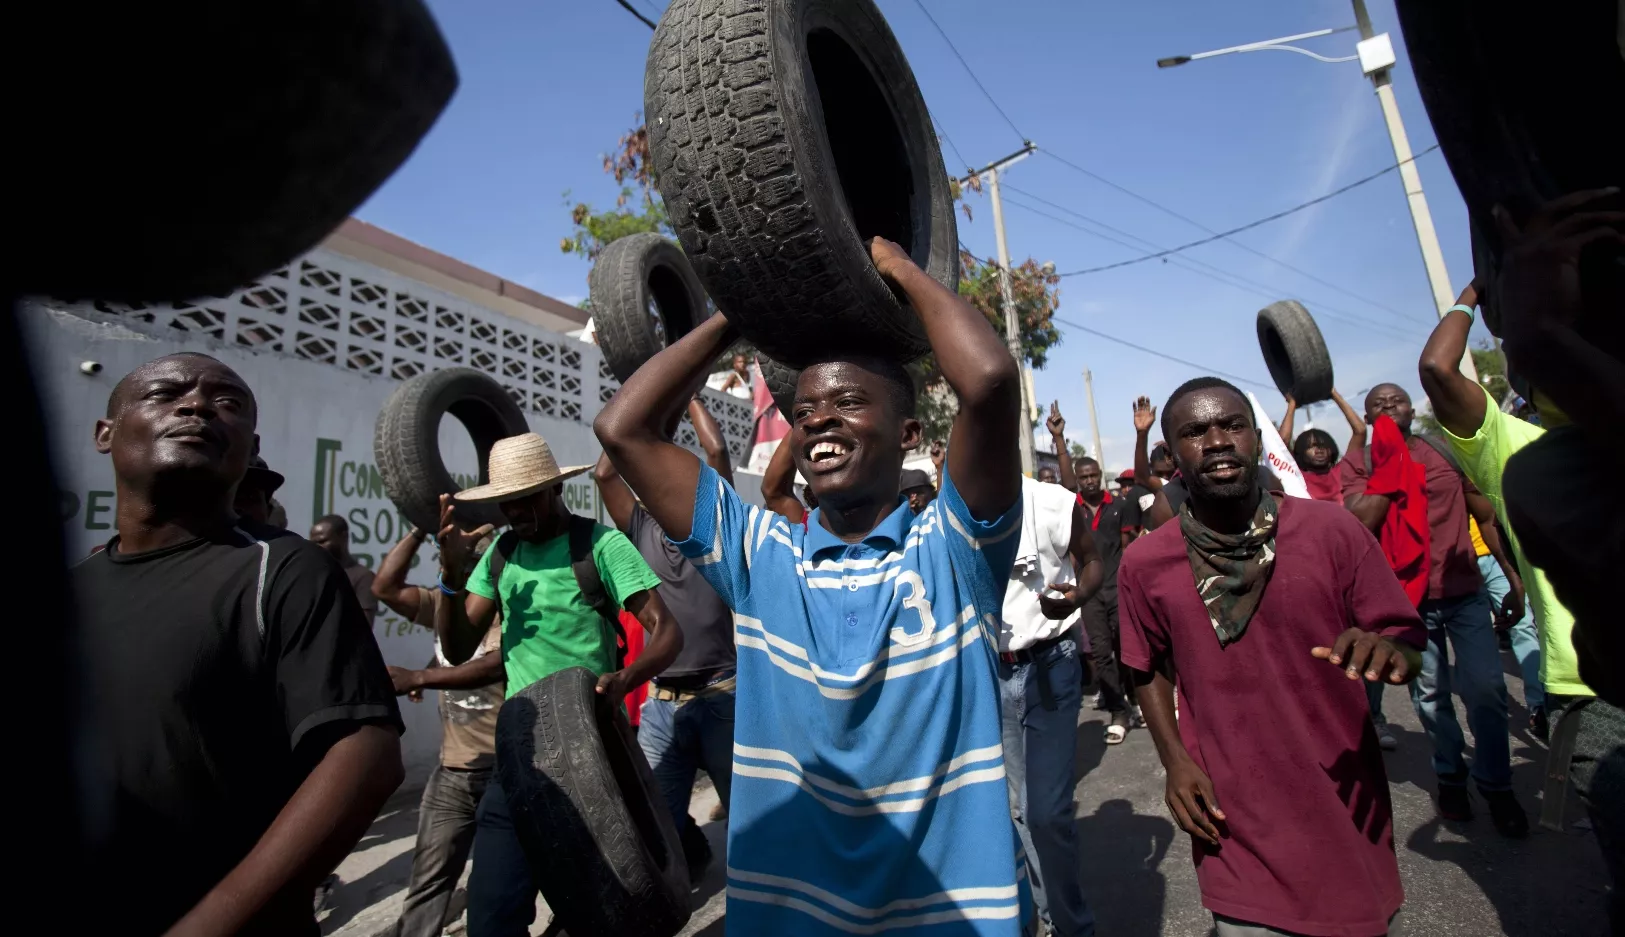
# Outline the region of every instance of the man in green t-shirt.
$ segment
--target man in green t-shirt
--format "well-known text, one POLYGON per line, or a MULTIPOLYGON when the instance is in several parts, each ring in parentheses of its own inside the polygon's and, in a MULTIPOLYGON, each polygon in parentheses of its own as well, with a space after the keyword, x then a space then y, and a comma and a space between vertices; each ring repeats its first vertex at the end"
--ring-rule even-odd
MULTIPOLYGON (((497 441, 489 454, 488 484, 458 492, 460 503, 498 503, 513 534, 498 543, 508 548, 497 577, 491 574, 498 547, 488 549, 468 577, 464 610, 472 634, 485 634, 501 607, 501 666, 506 675, 508 696, 560 670, 580 666, 599 674, 598 692, 616 701, 669 666, 683 647, 681 633, 655 590, 661 581, 623 533, 596 523, 590 536, 593 562, 606 597, 635 616, 650 635, 643 651, 633 663, 618 671, 615 626, 584 598, 570 558, 570 513, 561 499, 562 483, 591 466, 560 468, 540 435, 529 433, 497 441)), ((490 783, 479 807, 468 896, 469 937, 522 937, 535 917, 536 890, 500 785, 490 783)), ((421 688, 441 688, 481 679, 494 664, 481 658, 453 668, 422 672, 421 688)), ((442 591, 455 591, 465 584, 440 582, 442 591)))
MULTIPOLYGON (((1544 571, 1529 564, 1508 519, 1502 479, 1510 457, 1547 431, 1501 411, 1485 388, 1459 371, 1480 294, 1476 281, 1468 286, 1437 326, 1420 358, 1420 378, 1445 435, 1465 474, 1492 503, 1525 584, 1528 604, 1536 617, 1554 751, 1562 750, 1563 720, 1572 721, 1573 754, 1567 770, 1575 789, 1586 805, 1614 883, 1611 914, 1616 928, 1625 922, 1625 799, 1619 796, 1625 785, 1625 712, 1601 699, 1582 681, 1572 635, 1576 621, 1551 588, 1544 571)), ((1561 800, 1548 788, 1546 819, 1561 824, 1561 800)), ((1534 390, 1532 402, 1540 409, 1541 394, 1534 390)))

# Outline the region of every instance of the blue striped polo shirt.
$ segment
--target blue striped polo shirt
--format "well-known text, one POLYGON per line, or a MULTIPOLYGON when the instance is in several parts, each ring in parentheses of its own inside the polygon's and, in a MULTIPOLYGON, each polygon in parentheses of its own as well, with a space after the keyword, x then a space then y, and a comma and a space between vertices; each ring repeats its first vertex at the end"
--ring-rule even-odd
POLYGON ((825 935, 895 932, 1013 937, 1022 933, 1027 888, 1006 787, 995 664, 998 613, 1019 537, 1021 501, 995 522, 976 522, 945 472, 941 495, 918 515, 904 501, 860 543, 846 544, 820 526, 816 510, 806 528, 746 502, 709 467, 701 466, 691 538, 676 544, 734 611, 738 672, 728 855, 728 929, 730 934, 825 935))

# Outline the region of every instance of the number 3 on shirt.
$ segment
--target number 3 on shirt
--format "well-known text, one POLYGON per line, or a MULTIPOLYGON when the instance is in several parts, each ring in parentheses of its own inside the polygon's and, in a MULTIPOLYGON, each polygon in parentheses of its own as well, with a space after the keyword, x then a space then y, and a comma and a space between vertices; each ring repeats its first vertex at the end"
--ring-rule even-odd
POLYGON ((898 594, 904 586, 908 587, 908 595, 902 599, 902 605, 906 608, 913 609, 919 616, 921 623, 920 630, 911 634, 901 627, 893 627, 889 633, 893 642, 906 646, 914 646, 926 642, 932 635, 935 625, 933 611, 929 599, 925 597, 924 582, 916 571, 902 571, 894 581, 894 595, 898 594))

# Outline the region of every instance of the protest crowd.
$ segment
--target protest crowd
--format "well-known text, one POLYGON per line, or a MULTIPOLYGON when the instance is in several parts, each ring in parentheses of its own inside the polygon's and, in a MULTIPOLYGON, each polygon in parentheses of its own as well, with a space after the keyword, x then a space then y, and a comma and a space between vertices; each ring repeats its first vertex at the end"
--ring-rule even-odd
MULTIPOLYGON (((124 934, 315 934, 312 897, 402 783, 401 709, 432 697, 445 733, 423 792, 400 937, 442 935, 464 869, 469 936, 674 934, 688 914, 688 883, 725 866, 728 934, 909 933, 1089 937, 1097 932, 1081 856, 1114 848, 1082 837, 1074 818, 1079 718, 1098 709, 1106 753, 1146 732, 1166 775, 1166 810, 1188 840, 1204 905, 1218 937, 1410 935, 1384 753, 1397 747, 1382 690, 1404 687, 1431 748, 1435 810, 1480 837, 1524 838, 1580 803, 1610 879, 1609 926, 1625 933, 1625 684, 1604 587, 1625 557, 1625 509, 1602 471, 1620 456, 1625 205, 1615 185, 1591 185, 1530 204, 1492 205, 1496 247, 1418 349, 1361 398, 1328 390, 1348 429, 1294 431, 1304 405, 1287 385, 1279 424, 1229 379, 1196 373, 1160 402, 1127 387, 1105 395, 1107 421, 1135 431, 1132 466, 1073 454, 1059 401, 1047 409, 1055 466, 1023 466, 1024 378, 1002 335, 903 238, 866 230, 854 256, 919 347, 776 336, 761 307, 786 294, 737 278, 712 315, 642 357, 591 422, 602 453, 595 464, 562 465, 540 433, 506 435, 485 448, 478 483, 438 491, 437 520, 406 529, 375 570, 355 559, 345 516, 323 515, 300 537, 273 496, 285 480, 259 453, 259 404, 273 394, 202 351, 158 356, 118 378, 95 425, 51 429, 93 435, 117 482, 112 537, 67 572, 94 726, 96 832, 85 853, 124 934), (806 342, 779 410, 788 427, 751 498, 703 388, 748 395, 763 366, 733 353, 742 337, 777 355, 806 342), (927 350, 958 405, 946 440, 926 439, 910 359, 927 350), (434 652, 417 667, 386 666, 372 632, 381 609, 431 631, 434 652), (1461 365, 1478 318, 1501 340, 1517 401, 1499 399, 1461 365), (1526 730, 1546 747, 1545 786, 1538 804, 1513 792, 1510 738, 1526 730), (717 855, 690 809, 700 774, 717 792, 727 854, 717 855), (562 485, 590 478, 610 523, 571 512, 562 485), (1522 672, 1525 708, 1510 718, 1502 645, 1522 672), (538 893, 556 910, 552 922, 535 921, 538 893), (1440 430, 1422 432, 1422 397, 1440 430)), ((694 261, 703 278, 778 268, 724 256, 737 240, 694 261)), ((671 203, 678 226, 717 210, 700 184, 671 203)), ((741 18, 772 4, 736 2, 741 18)))

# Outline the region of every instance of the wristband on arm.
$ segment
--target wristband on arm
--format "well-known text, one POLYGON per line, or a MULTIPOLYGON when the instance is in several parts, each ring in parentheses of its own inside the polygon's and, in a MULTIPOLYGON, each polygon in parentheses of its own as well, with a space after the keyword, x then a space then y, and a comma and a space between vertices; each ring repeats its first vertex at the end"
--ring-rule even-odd
POLYGON ((1476 319, 1476 308, 1463 304, 1455 304, 1446 311, 1446 314, 1456 311, 1461 311, 1467 314, 1470 320, 1476 319))

